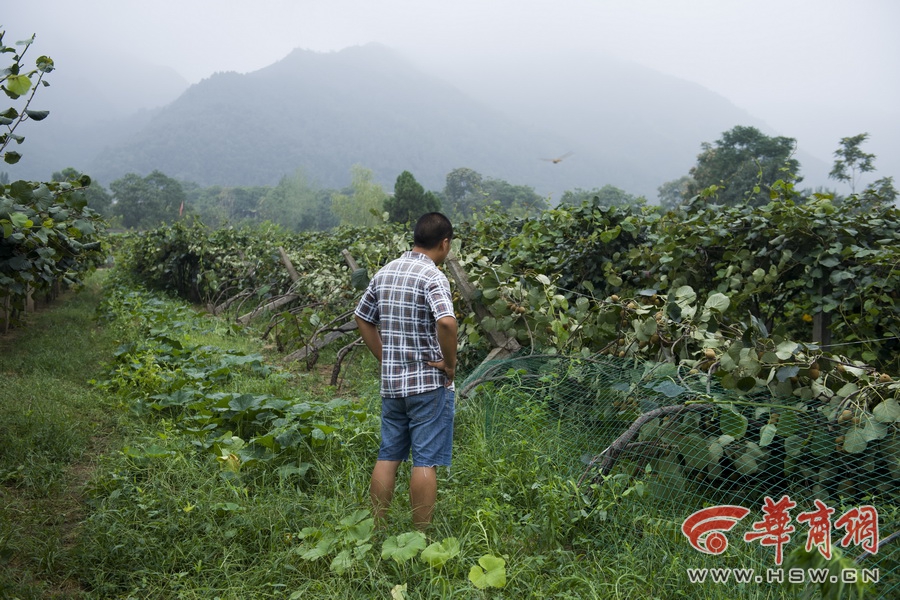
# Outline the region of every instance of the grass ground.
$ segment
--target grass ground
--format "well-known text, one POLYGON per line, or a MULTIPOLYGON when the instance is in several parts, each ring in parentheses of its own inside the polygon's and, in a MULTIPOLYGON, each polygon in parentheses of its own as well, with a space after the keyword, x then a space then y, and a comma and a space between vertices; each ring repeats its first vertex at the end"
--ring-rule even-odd
POLYGON ((112 399, 88 384, 112 353, 115 343, 109 330, 98 326, 93 316, 101 294, 98 278, 79 293, 70 293, 28 317, 25 324, 0 337, 0 521, 0 597, 39 598, 69 597, 80 593, 73 556, 78 541, 79 527, 87 513, 83 500, 83 488, 101 455, 109 451, 123 434, 112 399))
POLYGON ((424 537, 411 530, 403 470, 387 531, 375 531, 368 513, 367 480, 378 442, 377 383, 374 361, 360 349, 345 368, 341 387, 328 385, 329 369, 265 368, 256 360, 262 342, 222 321, 198 315, 183 304, 95 279, 84 291, 33 317, 25 328, 0 341, 0 496, 0 597, 21 598, 700 598, 784 598, 789 590, 777 585, 700 585, 687 582, 686 568, 747 564, 738 544, 716 564, 685 547, 677 522, 641 502, 627 480, 610 483, 589 497, 553 459, 572 439, 540 402, 509 388, 494 387, 458 405, 453 470, 441 474, 436 521, 424 537), (104 319, 96 321, 101 283, 114 293, 102 303, 104 319))

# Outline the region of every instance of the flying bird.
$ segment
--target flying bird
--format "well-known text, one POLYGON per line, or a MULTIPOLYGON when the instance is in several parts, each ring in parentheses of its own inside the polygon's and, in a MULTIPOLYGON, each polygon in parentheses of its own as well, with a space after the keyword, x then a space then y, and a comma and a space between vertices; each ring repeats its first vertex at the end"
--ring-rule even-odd
POLYGON ((568 152, 556 158, 544 158, 540 159, 543 160, 556 164, 560 163, 563 160, 569 156, 572 155, 572 152, 568 152))

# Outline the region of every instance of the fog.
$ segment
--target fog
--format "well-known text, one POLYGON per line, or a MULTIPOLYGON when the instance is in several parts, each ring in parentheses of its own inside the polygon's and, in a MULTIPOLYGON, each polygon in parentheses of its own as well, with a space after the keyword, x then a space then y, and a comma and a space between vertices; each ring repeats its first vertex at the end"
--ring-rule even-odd
MULTIPOLYGON (((867 131, 872 137, 862 149, 876 154, 877 176, 900 176, 900 114, 898 110, 900 39, 894 30, 900 21, 900 4, 892 0, 627 0, 560 0, 556 2, 519 0, 433 2, 420 0, 255 0, 157 0, 153 2, 88 0, 45 0, 41 2, 18 1, 3 9, 0 23, 7 31, 7 42, 37 34, 35 52, 52 56, 62 71, 68 58, 94 61, 102 70, 111 56, 172 68, 191 84, 220 71, 251 72, 278 61, 296 48, 327 52, 376 41, 402 52, 419 66, 473 92, 506 65, 539 57, 543 60, 572 60, 573 56, 605 55, 630 61, 699 84, 719 94, 767 124, 772 132, 798 139, 801 149, 830 164, 840 138, 867 131)), ((105 71, 105 79, 113 86, 120 74, 105 71)))

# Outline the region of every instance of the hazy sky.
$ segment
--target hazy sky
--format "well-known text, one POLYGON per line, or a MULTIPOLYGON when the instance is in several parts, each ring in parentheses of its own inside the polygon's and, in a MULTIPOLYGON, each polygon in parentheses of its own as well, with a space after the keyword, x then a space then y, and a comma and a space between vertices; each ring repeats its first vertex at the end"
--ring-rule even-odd
MULTIPOLYGON (((898 123, 900 40, 900 2, 891 0, 249 0, 43 0, 9 2, 0 15, 0 23, 8 32, 7 42, 38 33, 36 52, 50 54, 63 69, 67 44, 116 52, 173 68, 192 84, 218 71, 253 71, 281 59, 296 47, 325 52, 374 41, 407 53, 423 63, 488 68, 492 57, 583 50, 612 54, 703 85, 764 120, 782 134, 800 138, 820 137, 836 149, 839 138, 859 133, 879 119, 898 123)), ((873 130, 869 148, 887 163, 900 165, 900 156, 888 156, 894 149, 873 130)))

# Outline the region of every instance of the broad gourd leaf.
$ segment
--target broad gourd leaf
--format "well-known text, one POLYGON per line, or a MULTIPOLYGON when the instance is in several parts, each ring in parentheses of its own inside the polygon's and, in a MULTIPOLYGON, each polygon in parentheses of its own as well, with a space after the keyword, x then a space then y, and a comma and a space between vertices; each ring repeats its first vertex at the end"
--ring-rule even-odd
POLYGON ((442 542, 435 542, 428 546, 421 554, 421 559, 426 562, 433 568, 440 568, 451 559, 460 554, 460 545, 456 537, 445 538, 442 542))
POLYGON ((383 544, 382 551, 382 558, 386 559, 390 558, 399 564, 407 561, 415 557, 419 551, 425 549, 427 542, 424 534, 420 532, 408 532, 400 535, 387 538, 383 544))
POLYGON ((469 579, 477 588, 482 590, 489 587, 502 588, 506 586, 506 577, 505 562, 502 558, 491 555, 484 555, 479 560, 479 565, 473 566, 469 573, 469 579))

